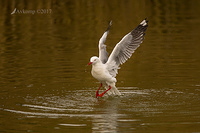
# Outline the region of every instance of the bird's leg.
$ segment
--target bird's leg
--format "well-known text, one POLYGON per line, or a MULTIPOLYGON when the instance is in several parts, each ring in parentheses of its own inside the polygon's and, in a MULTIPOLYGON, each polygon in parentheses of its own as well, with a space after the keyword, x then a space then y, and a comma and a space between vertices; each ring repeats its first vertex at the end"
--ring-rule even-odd
POLYGON ((99 95, 97 96, 103 97, 104 94, 111 89, 111 86, 109 86, 109 89, 108 89, 99 95))
POLYGON ((99 90, 102 86, 102 82, 101 84, 97 91, 96 92, 96 99, 98 95, 99 97, 99 90))

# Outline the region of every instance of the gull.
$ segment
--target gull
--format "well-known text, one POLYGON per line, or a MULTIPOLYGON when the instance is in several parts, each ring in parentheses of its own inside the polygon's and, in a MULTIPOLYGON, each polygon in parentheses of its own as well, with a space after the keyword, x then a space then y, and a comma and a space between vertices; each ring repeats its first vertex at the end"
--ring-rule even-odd
POLYGON ((117 81, 116 76, 118 73, 119 66, 126 62, 140 45, 143 41, 144 40, 145 32, 146 31, 148 26, 148 21, 146 17, 137 27, 123 37, 119 43, 117 43, 113 50, 108 59, 108 52, 106 51, 106 47, 105 42, 111 26, 112 25, 112 21, 110 22, 108 27, 101 38, 100 37, 98 48, 99 46, 99 57, 95 56, 91 57, 88 66, 92 64, 92 68, 91 72, 92 76, 100 82, 100 86, 96 92, 96 99, 99 95, 99 97, 103 97, 103 95, 107 92, 108 95, 121 95, 121 94, 115 85, 117 81), (99 94, 99 90, 102 86, 102 84, 105 87, 106 91, 102 92, 104 93, 99 94))

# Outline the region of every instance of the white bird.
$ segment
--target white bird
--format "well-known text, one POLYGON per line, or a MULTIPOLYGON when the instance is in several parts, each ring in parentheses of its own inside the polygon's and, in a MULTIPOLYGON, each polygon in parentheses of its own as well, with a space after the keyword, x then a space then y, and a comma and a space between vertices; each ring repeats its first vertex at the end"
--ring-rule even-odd
POLYGON ((107 91, 108 95, 114 94, 112 95, 121 95, 121 94, 114 84, 117 82, 116 78, 115 78, 118 73, 118 69, 120 69, 119 65, 125 63, 131 56, 144 40, 145 32, 146 31, 148 26, 148 22, 145 18, 138 26, 122 38, 122 39, 114 48, 108 59, 108 54, 106 50, 106 47, 105 42, 111 26, 112 24, 112 20, 110 23, 107 29, 102 36, 99 41, 99 57, 95 56, 91 57, 88 65, 92 64, 92 68, 91 73, 94 78, 98 80, 101 84, 99 88, 96 93, 96 99, 98 96, 102 97, 107 91), (99 94, 99 90, 102 86, 103 84, 106 89, 103 93, 99 94))

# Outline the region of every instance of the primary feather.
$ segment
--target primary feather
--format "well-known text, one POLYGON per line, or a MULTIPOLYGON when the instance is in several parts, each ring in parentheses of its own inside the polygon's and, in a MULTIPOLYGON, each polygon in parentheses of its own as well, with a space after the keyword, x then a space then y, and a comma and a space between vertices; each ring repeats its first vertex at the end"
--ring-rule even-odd
POLYGON ((119 65, 125 63, 132 55, 135 51, 140 45, 143 41, 144 40, 145 32, 147 29, 148 25, 148 21, 145 19, 133 30, 122 38, 122 39, 114 48, 106 63, 107 64, 107 68, 112 76, 115 77, 116 77, 117 71, 118 68, 119 70, 119 65))

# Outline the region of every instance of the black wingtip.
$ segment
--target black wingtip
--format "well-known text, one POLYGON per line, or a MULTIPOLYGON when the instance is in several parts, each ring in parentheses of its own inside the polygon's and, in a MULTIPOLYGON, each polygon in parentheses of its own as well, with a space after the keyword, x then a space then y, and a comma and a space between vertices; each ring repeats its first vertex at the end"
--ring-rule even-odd
POLYGON ((147 20, 147 16, 144 20, 145 20, 148 25, 149 20, 147 20))
POLYGON ((112 24, 112 20, 111 20, 107 29, 106 32, 109 31, 112 24))

